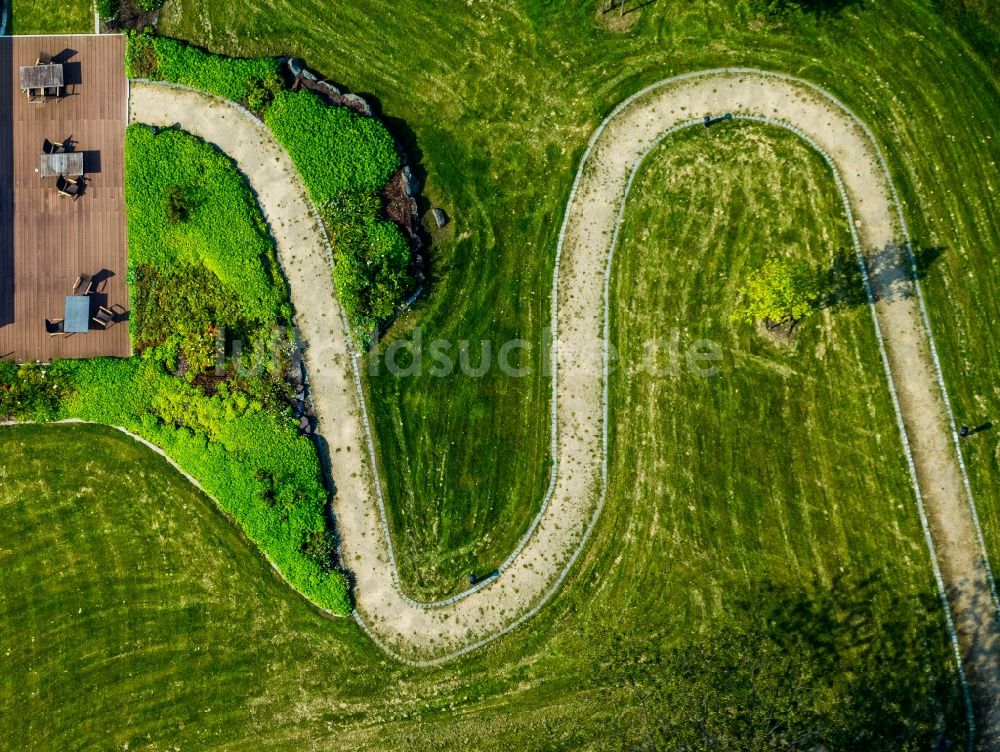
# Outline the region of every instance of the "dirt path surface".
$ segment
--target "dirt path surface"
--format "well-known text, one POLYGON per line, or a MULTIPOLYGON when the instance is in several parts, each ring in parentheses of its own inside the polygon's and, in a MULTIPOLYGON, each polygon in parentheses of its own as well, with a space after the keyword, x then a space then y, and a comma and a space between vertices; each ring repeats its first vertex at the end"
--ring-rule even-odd
POLYGON ((256 190, 290 284, 299 329, 307 345, 306 357, 322 436, 328 441, 337 493, 335 507, 344 563, 354 573, 358 620, 384 648, 413 663, 441 662, 480 646, 528 619, 558 588, 598 518, 603 501, 606 475, 606 280, 624 200, 635 167, 664 132, 703 115, 729 112, 767 117, 791 124, 829 156, 840 172, 871 277, 876 324, 884 340, 887 366, 922 514, 926 511, 928 542, 950 604, 963 664, 975 699, 981 744, 990 749, 1000 740, 1000 634, 995 591, 956 446, 954 427, 933 355, 927 322, 902 243, 907 239, 893 189, 868 131, 842 104, 806 82, 757 71, 707 71, 661 82, 625 101, 595 133, 580 169, 564 220, 554 278, 553 309, 558 369, 553 382, 556 470, 553 488, 530 539, 496 580, 452 603, 430 609, 400 592, 380 497, 376 492, 368 422, 353 356, 343 329, 328 268, 328 248, 290 159, 257 120, 231 105, 199 93, 143 83, 132 83, 131 119, 158 125, 177 124, 215 144, 235 160, 256 190))

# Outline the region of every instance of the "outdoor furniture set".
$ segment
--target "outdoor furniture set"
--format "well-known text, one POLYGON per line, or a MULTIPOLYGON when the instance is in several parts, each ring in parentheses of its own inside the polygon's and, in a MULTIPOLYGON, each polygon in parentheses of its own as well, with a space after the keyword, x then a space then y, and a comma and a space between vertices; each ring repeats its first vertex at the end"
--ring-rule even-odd
POLYGON ((72 293, 65 298, 64 318, 46 319, 46 331, 49 336, 60 334, 68 337, 76 333, 87 333, 91 328, 91 322, 104 331, 119 321, 119 313, 102 305, 98 305, 96 313, 91 317, 92 301, 91 295, 94 291, 94 278, 88 274, 80 274, 74 283, 72 293))

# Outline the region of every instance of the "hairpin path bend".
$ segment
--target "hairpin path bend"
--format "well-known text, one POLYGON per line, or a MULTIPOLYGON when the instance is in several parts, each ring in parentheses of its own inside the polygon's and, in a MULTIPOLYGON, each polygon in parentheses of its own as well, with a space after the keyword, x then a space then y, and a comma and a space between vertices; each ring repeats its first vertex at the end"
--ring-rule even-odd
POLYGON ((334 505, 345 564, 355 575, 356 621, 388 652, 413 665, 442 663, 479 647, 527 621, 556 591, 598 522, 604 499, 607 468, 607 391, 608 281, 614 247, 629 188, 644 155, 670 133, 698 122, 704 114, 732 113, 790 128, 819 150, 834 171, 869 282, 869 297, 897 418, 928 545, 962 671, 967 676, 977 720, 979 747, 1000 746, 1000 609, 923 300, 910 254, 907 227, 884 159, 869 129, 843 104, 811 83, 783 75, 748 69, 719 69, 692 73, 658 82, 621 103, 594 133, 578 171, 560 233, 552 289, 552 329, 556 332, 551 402, 553 473, 540 514, 498 577, 457 598, 437 604, 418 604, 400 590, 357 359, 346 335, 328 269, 331 251, 291 160, 257 119, 234 105, 191 90, 139 81, 131 83, 130 116, 134 122, 179 126, 211 142, 234 159, 254 187, 271 228, 289 284, 305 352, 321 432, 331 448, 332 474, 338 488, 334 505))

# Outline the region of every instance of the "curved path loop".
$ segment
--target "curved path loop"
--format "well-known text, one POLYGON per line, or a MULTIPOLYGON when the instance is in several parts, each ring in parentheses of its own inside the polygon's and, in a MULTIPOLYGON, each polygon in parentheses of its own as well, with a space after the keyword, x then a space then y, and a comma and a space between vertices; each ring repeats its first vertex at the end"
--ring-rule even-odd
POLYGON ((697 124, 704 114, 736 113, 792 129, 819 150, 833 167, 853 229, 859 259, 870 275, 869 295, 916 496, 965 687, 971 687, 982 742, 1000 744, 1000 631, 997 600, 920 291, 910 266, 909 238, 885 162, 869 130, 843 104, 808 82, 762 71, 727 69, 689 74, 655 84, 623 102, 596 131, 581 164, 563 224, 555 269, 552 310, 558 369, 553 379, 553 483, 532 533, 496 580, 446 604, 417 604, 400 591, 385 518, 357 362, 346 337, 328 270, 329 248, 290 159, 258 121, 235 106, 189 90, 134 81, 130 99, 132 120, 161 125, 175 124, 214 143, 235 160, 257 192, 289 280, 322 433, 331 448, 332 475, 338 485, 335 506, 344 562, 356 577, 357 620, 377 642, 400 659, 418 665, 438 663, 470 651, 523 623, 557 590, 598 519, 606 485, 606 363, 608 275, 627 192, 644 155, 672 131, 697 124))

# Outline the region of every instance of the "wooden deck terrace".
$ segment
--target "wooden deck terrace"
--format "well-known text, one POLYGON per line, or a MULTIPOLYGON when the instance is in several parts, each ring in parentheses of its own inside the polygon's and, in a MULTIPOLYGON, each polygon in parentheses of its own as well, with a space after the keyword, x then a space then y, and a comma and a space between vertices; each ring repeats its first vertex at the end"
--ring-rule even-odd
POLYGON ((48 336, 44 320, 64 318, 65 300, 79 274, 89 274, 97 280, 91 300, 92 314, 99 306, 128 308, 126 225, 124 194, 124 142, 127 119, 128 84, 124 70, 125 37, 114 35, 0 37, 0 359, 45 362, 55 359, 131 355, 127 321, 102 331, 95 323, 88 333, 48 336), (43 141, 59 143, 69 137, 84 155, 85 190, 77 200, 57 194, 55 178, 42 178, 39 172, 43 141), (34 104, 20 90, 19 67, 32 65, 45 52, 64 65, 65 88, 60 98, 34 104))

